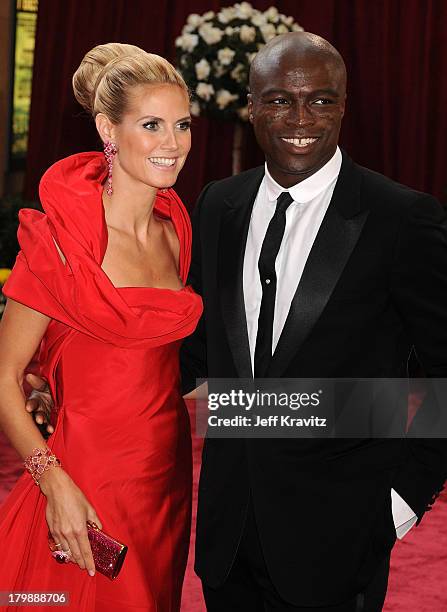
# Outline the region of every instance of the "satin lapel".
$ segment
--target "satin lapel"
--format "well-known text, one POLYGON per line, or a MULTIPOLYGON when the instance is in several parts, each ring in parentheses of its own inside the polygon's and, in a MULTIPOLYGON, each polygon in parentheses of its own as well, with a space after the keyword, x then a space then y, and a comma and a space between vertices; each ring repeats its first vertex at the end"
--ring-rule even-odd
POLYGON ((309 334, 321 315, 359 238, 369 210, 362 210, 360 192, 362 176, 351 160, 343 152, 343 162, 332 199, 310 253, 291 306, 268 371, 268 377, 280 377, 309 334))
POLYGON ((252 378, 252 372, 250 352, 243 292, 243 263, 246 243, 252 208, 261 182, 264 175, 264 167, 253 170, 235 194, 225 200, 228 206, 222 220, 219 243, 219 287, 222 311, 228 341, 239 377, 244 378, 252 378))

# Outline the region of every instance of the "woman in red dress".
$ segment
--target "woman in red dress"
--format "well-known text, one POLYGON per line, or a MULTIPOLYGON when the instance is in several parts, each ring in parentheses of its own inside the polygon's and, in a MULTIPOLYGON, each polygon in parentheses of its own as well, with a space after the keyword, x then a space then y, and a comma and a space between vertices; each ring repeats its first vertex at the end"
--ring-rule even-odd
POLYGON ((79 612, 178 611, 189 543, 191 504, 191 445, 189 419, 180 391, 178 350, 183 338, 194 330, 202 310, 201 299, 185 284, 190 263, 191 233, 188 215, 172 187, 190 149, 189 95, 183 79, 165 59, 132 46, 113 43, 97 47, 87 54, 72 79, 76 97, 92 114, 107 153, 81 153, 59 161, 46 172, 39 187, 44 212, 21 210, 19 236, 21 251, 4 291, 9 299, 0 328, 0 425, 25 462, 37 447, 59 459, 61 465, 48 464, 41 476, 25 471, 0 510, 0 548, 2 552, 0 592, 68 592, 70 609, 79 612), (52 434, 46 443, 25 408, 22 384, 25 369, 38 349, 40 373, 48 380, 56 405, 52 434), (92 520, 108 534, 129 547, 120 575, 113 582, 95 570, 85 521, 92 520), (48 531, 71 563, 56 564, 48 547, 48 531))

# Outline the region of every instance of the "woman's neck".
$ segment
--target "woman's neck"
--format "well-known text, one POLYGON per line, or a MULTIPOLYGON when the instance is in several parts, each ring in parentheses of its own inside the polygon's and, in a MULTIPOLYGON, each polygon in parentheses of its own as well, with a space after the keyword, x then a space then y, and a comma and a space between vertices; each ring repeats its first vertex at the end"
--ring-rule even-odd
POLYGON ((105 188, 102 197, 104 206, 106 223, 108 227, 138 237, 147 235, 148 229, 153 217, 153 209, 157 192, 157 188, 148 186, 141 183, 131 185, 129 181, 117 183, 119 184, 113 184, 113 192, 112 196, 107 195, 105 188))

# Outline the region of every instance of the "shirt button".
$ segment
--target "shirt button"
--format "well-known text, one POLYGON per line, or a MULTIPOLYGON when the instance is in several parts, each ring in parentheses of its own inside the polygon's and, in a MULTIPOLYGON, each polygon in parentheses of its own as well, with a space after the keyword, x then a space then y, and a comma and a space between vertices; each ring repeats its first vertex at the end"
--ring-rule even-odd
POLYGON ((268 277, 266 280, 265 278, 265 283, 268 284, 270 284, 271 281, 268 277))

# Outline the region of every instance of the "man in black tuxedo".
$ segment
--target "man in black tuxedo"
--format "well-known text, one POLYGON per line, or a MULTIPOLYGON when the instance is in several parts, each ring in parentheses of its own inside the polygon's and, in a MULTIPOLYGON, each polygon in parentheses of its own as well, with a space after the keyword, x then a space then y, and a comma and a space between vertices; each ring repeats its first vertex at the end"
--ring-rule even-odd
MULTIPOLYGON (((428 376, 447 376, 447 216, 434 198, 405 187, 354 163, 337 145, 346 96, 346 70, 341 56, 325 39, 301 31, 276 37, 256 55, 250 75, 249 116, 267 165, 206 185, 199 199, 193 219, 193 256, 189 281, 204 300, 204 315, 195 334, 184 342, 182 356, 185 392, 195 387, 197 378, 277 377, 294 378, 394 378, 407 376, 407 362, 413 346, 428 376)), ((387 584, 389 555, 397 535, 401 538, 434 502, 446 478, 446 445, 443 440, 415 439, 316 439, 205 439, 199 493, 195 570, 201 578, 209 612, 291 611, 376 612, 382 609, 387 584)))

